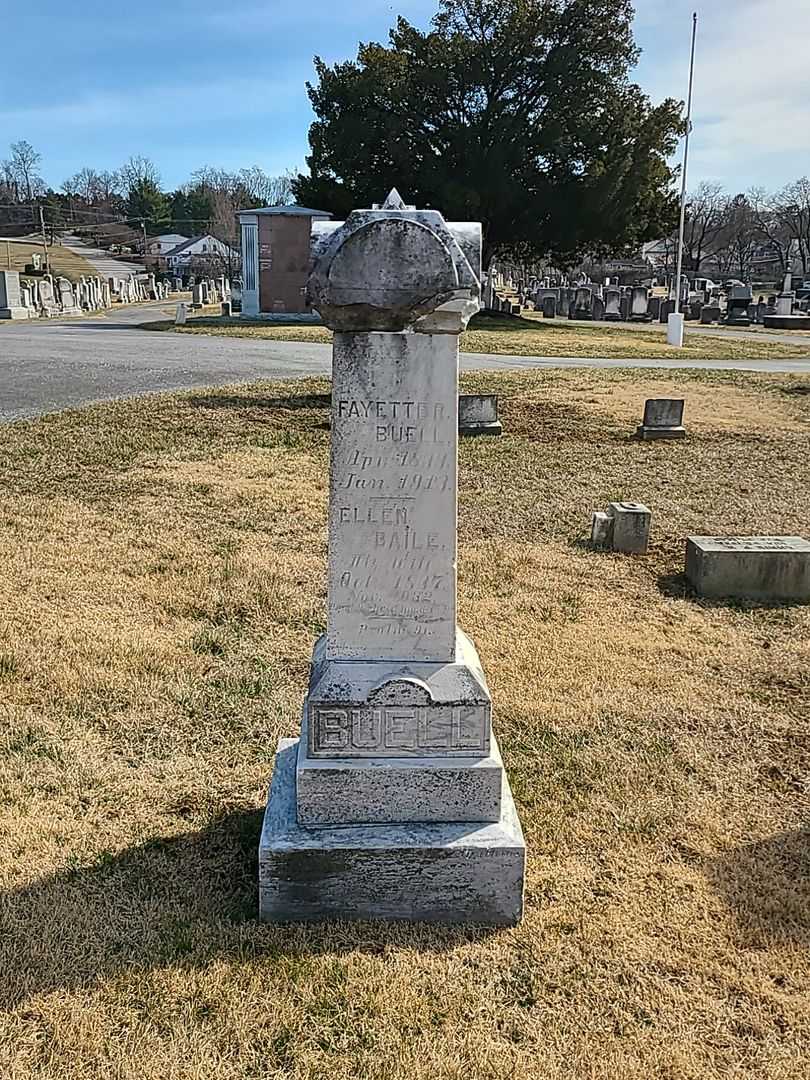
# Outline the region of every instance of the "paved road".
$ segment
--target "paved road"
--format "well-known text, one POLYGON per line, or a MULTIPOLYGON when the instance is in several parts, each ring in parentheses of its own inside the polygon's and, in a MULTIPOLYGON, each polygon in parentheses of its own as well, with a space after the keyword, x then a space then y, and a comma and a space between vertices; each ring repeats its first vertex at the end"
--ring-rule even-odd
MULTIPOLYGON (((806 346, 810 355, 810 331, 776 331, 754 324, 747 328, 738 328, 715 325, 702 325, 692 320, 685 324, 686 335, 699 335, 732 339, 756 340, 762 342, 780 342, 788 344, 806 346)), ((612 322, 603 320, 574 324, 614 330, 618 329, 634 331, 658 332, 665 339, 667 328, 666 324, 637 322, 612 322)), ((568 321, 559 318, 558 323, 568 321)))
POLYGON ((132 273, 140 273, 144 271, 143 265, 125 260, 116 259, 104 250, 85 244, 78 236, 67 235, 62 238, 62 245, 90 262, 98 275, 105 279, 111 277, 126 278, 132 273))
MULTIPOLYGON (((138 323, 174 310, 163 302, 126 309, 115 309, 105 316, 0 325, 0 420, 11 420, 115 398, 151 392, 186 389, 261 379, 329 374, 331 346, 325 345, 151 332, 132 328, 138 323)), ((810 372, 810 345, 807 359, 771 361, 706 361, 699 363, 656 359, 622 360, 591 358, 550 358, 483 354, 462 354, 462 366, 465 370, 534 368, 559 366, 667 368, 682 366, 774 372, 810 372)))

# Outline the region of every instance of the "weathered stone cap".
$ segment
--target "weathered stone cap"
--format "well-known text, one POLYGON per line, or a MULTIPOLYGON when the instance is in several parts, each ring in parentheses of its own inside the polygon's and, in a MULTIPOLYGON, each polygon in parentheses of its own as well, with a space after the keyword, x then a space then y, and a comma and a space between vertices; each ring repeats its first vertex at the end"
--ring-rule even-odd
POLYGON ((481 225, 477 223, 448 224, 437 210, 409 210, 394 190, 380 209, 355 210, 344 223, 322 223, 313 234, 313 265, 307 288, 308 302, 320 313, 325 323, 333 329, 348 331, 401 331, 450 302, 459 302, 476 311, 480 298, 481 225))

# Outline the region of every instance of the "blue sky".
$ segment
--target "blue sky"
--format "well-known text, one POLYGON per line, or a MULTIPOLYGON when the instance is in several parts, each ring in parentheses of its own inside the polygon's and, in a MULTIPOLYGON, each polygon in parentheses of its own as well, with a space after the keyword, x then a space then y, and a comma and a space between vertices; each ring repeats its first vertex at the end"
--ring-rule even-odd
MULTIPOLYGON (((85 164, 112 170, 132 154, 143 154, 157 162, 166 188, 176 187, 202 164, 231 169, 258 164, 270 172, 303 167, 311 115, 304 84, 312 75, 312 56, 317 53, 329 62, 355 56, 358 40, 383 40, 397 13, 425 26, 436 8, 436 0, 311 0, 296 6, 285 0, 228 3, 221 0, 140 0, 133 6, 90 0, 74 5, 41 0, 35 5, 15 4, 14 21, 5 23, 6 37, 0 69, 0 158, 12 140, 27 138, 43 155, 42 175, 55 188, 85 164)), ((810 0, 741 0, 701 3, 693 151, 690 163, 690 185, 707 178, 739 191, 754 184, 777 187, 810 171, 810 0)), ((636 37, 645 52, 634 78, 657 100, 668 95, 685 98, 692 0, 637 0, 636 37)))

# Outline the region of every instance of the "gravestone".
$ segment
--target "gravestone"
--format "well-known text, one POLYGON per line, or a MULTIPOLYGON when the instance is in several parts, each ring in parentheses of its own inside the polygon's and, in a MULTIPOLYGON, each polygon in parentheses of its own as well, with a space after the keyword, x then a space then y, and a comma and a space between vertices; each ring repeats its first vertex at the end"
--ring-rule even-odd
POLYGON ((636 436, 643 440, 666 439, 675 439, 684 438, 686 434, 683 424, 683 415, 685 403, 683 399, 648 399, 645 404, 642 424, 636 429, 636 436))
POLYGON ((607 287, 604 293, 604 316, 605 321, 619 321, 621 317, 621 293, 619 289, 614 287, 607 287))
POLYGON ((192 289, 192 309, 196 310, 203 307, 204 297, 204 292, 202 284, 195 284, 192 289))
POLYGON ((643 504, 628 502, 611 502, 606 512, 599 511, 592 513, 590 542, 593 547, 612 550, 618 553, 629 554, 647 554, 651 524, 651 511, 643 504))
POLYGON ((44 277, 39 280, 39 299, 43 312, 46 316, 50 316, 56 313, 58 308, 54 293, 53 282, 50 277, 44 277))
POLYGON ((502 428, 498 413, 498 396, 493 394, 473 395, 459 395, 459 434, 467 436, 490 435, 502 435, 502 428))
POLYGON ((611 537, 611 546, 614 551, 627 554, 647 554, 651 524, 651 511, 643 504, 627 502, 613 502, 608 505, 607 515, 612 522, 611 537))
POLYGON ((589 320, 592 319, 593 299, 593 293, 591 287, 580 287, 576 289, 573 305, 573 313, 569 316, 573 319, 589 320))
POLYGON ((0 274, 0 319, 11 320, 21 320, 29 317, 27 308, 23 306, 20 283, 20 275, 18 271, 2 270, 0 274))
POLYGON ((727 291, 727 303, 725 321, 726 325, 750 326, 751 320, 748 309, 752 299, 751 287, 743 284, 730 285, 727 291))
POLYGON ((175 317, 175 325, 185 325, 187 317, 187 308, 186 303, 177 303, 175 317))
POLYGON ((660 317, 661 302, 661 298, 656 296, 650 296, 648 299, 648 321, 658 321, 660 317))
POLYGON ((327 629, 314 648, 300 740, 281 739, 259 849, 260 917, 268 921, 332 917, 512 924, 521 918, 525 846, 491 724, 491 699, 474 645, 456 626, 457 402, 458 336, 480 304, 481 226, 474 223, 447 223, 437 211, 409 209, 393 191, 380 209, 354 211, 346 221, 313 224, 314 259, 307 299, 334 332, 328 560, 327 629))
POLYGON ((221 303, 221 316, 226 317, 231 317, 232 313, 232 306, 230 300, 223 300, 221 303))
POLYGON ((63 313, 75 313, 78 309, 76 303, 72 284, 69 279, 61 277, 57 279, 57 287, 59 298, 59 302, 63 313))
POLYGON ((810 542, 803 538, 794 536, 761 536, 745 537, 689 536, 687 540, 685 573, 696 594, 709 598, 745 598, 769 602, 810 602, 810 542))
POLYGON ((613 520, 606 512, 600 511, 592 513, 591 524, 591 532, 590 541, 592 546, 603 549, 611 547, 613 524, 613 520))

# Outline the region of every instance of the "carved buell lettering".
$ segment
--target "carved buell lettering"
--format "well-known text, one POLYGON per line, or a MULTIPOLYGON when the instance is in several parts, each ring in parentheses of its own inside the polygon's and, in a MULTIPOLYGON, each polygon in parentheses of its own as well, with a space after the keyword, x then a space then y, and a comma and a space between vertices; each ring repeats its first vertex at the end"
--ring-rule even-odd
POLYGON ((409 327, 421 332, 458 334, 480 305, 481 231, 480 223, 448 223, 437 210, 416 210, 405 205, 394 189, 381 207, 354 211, 345 222, 313 222, 313 267, 307 286, 308 300, 331 329, 342 331, 401 331, 409 327))

